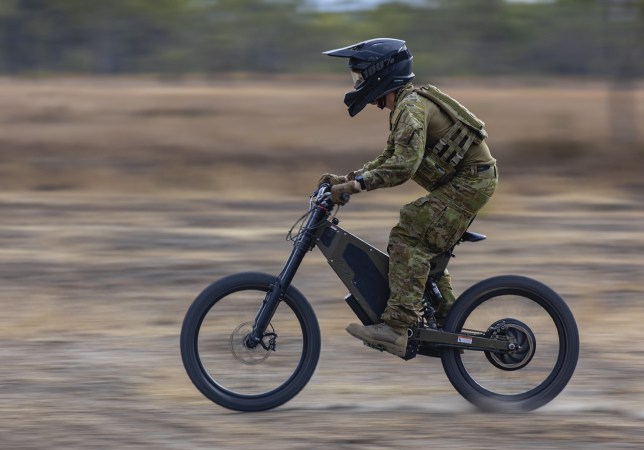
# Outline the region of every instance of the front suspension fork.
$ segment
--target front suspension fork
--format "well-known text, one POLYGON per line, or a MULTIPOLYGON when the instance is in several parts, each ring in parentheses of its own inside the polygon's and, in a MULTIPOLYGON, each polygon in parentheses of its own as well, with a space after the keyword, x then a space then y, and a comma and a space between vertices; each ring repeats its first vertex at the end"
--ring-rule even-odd
POLYGON ((297 238, 294 243, 293 249, 282 271, 270 287, 260 308, 255 318, 254 325, 251 332, 246 338, 245 343, 247 347, 254 348, 261 343, 266 334, 266 331, 279 305, 283 296, 289 287, 297 271, 307 252, 313 249, 317 231, 328 213, 326 209, 321 207, 316 207, 311 213, 302 228, 302 232, 297 238))
POLYGON ((281 300, 282 295, 285 290, 280 283, 280 278, 278 277, 275 282, 271 285, 261 306, 255 318, 253 328, 251 332, 245 339, 245 345, 249 348, 254 348, 259 344, 261 344, 271 320, 281 300))

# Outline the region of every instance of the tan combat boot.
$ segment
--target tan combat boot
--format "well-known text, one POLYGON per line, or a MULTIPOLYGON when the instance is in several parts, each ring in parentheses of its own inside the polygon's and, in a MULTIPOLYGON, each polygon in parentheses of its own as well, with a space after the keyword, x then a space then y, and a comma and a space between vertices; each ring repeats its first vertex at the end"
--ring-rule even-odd
POLYGON ((375 325, 364 326, 359 324, 353 323, 346 327, 346 331, 350 334, 359 339, 369 346, 386 351, 400 357, 404 357, 406 353, 408 336, 406 327, 392 327, 383 322, 375 325))

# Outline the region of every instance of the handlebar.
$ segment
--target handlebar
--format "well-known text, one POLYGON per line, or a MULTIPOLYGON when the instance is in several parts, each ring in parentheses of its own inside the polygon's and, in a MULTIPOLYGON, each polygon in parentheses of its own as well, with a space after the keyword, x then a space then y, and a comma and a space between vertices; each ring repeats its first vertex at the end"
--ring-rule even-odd
MULTIPOLYGON (((331 200, 331 188, 332 186, 328 183, 321 183, 311 197, 313 202, 328 209, 332 209, 336 204, 331 200), (315 200, 312 198, 315 197, 315 200)), ((351 195, 345 192, 341 197, 345 205, 349 200, 351 195)))
POLYGON ((314 192, 313 196, 316 196, 315 203, 319 204, 324 200, 328 199, 330 202, 331 189, 331 185, 327 183, 323 183, 318 186, 318 189, 314 192))

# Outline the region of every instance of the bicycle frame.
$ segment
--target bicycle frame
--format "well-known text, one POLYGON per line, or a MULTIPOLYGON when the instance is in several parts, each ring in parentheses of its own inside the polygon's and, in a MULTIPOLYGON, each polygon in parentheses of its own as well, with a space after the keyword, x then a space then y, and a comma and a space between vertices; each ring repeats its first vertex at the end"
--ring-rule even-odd
MULTIPOLYGON (((339 226, 337 219, 328 220, 333 205, 318 198, 316 202, 294 243, 293 249, 283 269, 269 290, 255 319, 253 330, 247 338, 246 344, 251 348, 260 345, 264 346, 263 340, 266 330, 283 294, 288 288, 306 253, 317 246, 326 258, 330 266, 350 292, 344 299, 364 325, 369 325, 381 322, 380 317, 386 306, 389 297, 388 268, 389 259, 387 255, 339 226)), ((432 303, 437 306, 442 300, 440 293, 436 287, 436 283, 442 276, 452 255, 453 248, 432 259, 424 301, 425 308, 430 311, 427 326, 415 327, 411 329, 410 341, 417 343, 404 359, 413 358, 417 352, 428 356, 440 356, 438 350, 443 347, 454 347, 475 350, 498 352, 514 350, 515 344, 508 340, 485 337, 485 332, 474 332, 465 335, 439 330, 431 320, 433 316, 432 303)), ((479 240, 485 237, 474 235, 469 240, 479 240)))

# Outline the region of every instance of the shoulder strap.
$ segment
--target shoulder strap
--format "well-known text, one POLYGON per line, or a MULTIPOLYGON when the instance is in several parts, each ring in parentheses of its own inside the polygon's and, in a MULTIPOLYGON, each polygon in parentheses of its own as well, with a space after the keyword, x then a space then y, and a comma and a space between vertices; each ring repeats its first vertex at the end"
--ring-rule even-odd
POLYGON ((454 99, 441 91, 436 87, 429 84, 413 90, 423 97, 433 102, 437 105, 454 121, 458 121, 468 126, 467 127, 476 132, 481 140, 487 138, 487 133, 484 128, 485 123, 479 119, 464 106, 454 99))

